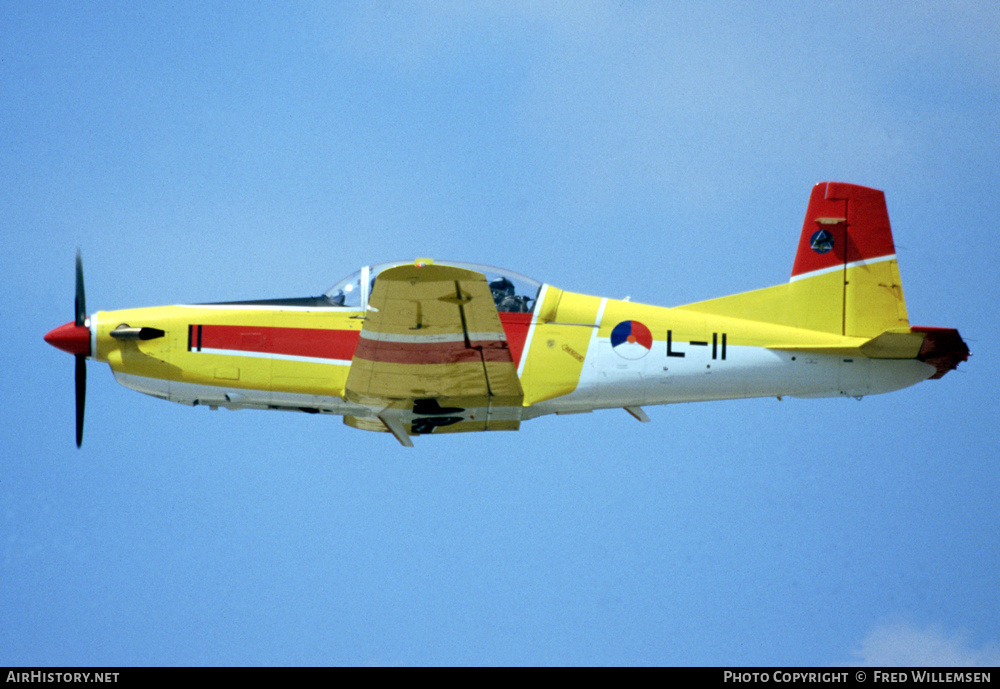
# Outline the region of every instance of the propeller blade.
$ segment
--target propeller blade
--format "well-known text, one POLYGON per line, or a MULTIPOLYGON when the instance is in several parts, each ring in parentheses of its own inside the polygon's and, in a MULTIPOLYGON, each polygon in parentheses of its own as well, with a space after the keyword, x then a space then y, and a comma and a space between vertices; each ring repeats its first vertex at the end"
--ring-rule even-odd
MULTIPOLYGON (((76 444, 79 449, 82 445, 86 390, 86 354, 75 354, 75 385, 76 407, 76 444)), ((75 323, 77 327, 84 326, 87 317, 81 253, 77 248, 75 272, 75 323)))
POLYGON ((75 302, 75 326, 83 326, 87 315, 86 310, 84 283, 81 254, 78 248, 76 256, 76 279, 75 302))
POLYGON ((74 356, 76 361, 75 368, 76 410, 76 442, 78 449, 82 444, 86 389, 86 355, 82 354, 78 354, 74 356))

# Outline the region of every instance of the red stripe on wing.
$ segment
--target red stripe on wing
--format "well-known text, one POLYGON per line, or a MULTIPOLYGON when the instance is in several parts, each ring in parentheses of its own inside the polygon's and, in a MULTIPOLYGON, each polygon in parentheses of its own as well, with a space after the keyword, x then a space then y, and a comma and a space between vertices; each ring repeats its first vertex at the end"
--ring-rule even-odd
POLYGON ((406 364, 445 364, 478 362, 482 361, 508 363, 512 362, 510 349, 504 341, 472 341, 468 347, 464 341, 444 342, 406 342, 378 341, 362 337, 354 354, 359 358, 381 363, 406 364))

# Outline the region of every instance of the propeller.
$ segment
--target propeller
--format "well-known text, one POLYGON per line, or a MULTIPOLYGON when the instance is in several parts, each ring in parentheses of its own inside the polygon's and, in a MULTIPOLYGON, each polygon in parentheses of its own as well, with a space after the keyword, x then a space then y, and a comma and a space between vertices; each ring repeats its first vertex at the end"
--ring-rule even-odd
MULTIPOLYGON (((75 353, 75 387, 76 409, 76 444, 78 448, 82 446, 86 389, 86 362, 87 354, 75 353)), ((75 274, 75 319, 74 323, 77 328, 85 326, 86 312, 84 283, 81 254, 78 248, 76 255, 75 274)), ((89 327, 88 329, 88 354, 89 352, 89 327)))
POLYGON ((80 354, 76 354, 75 377, 76 399, 76 444, 78 448, 82 446, 86 388, 86 355, 80 354))
POLYGON ((82 263, 79 249, 76 256, 75 307, 74 321, 65 324, 54 329, 45 335, 46 342, 75 356, 76 420, 76 443, 79 448, 82 444, 86 386, 86 358, 91 355, 91 331, 87 321, 82 263))

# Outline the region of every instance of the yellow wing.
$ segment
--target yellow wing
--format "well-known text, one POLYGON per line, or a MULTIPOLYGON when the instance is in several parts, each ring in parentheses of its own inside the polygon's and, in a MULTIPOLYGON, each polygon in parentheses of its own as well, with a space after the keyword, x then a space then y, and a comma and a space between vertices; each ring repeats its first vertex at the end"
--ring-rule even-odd
POLYGON ((359 341, 346 382, 346 400, 369 408, 384 428, 374 418, 346 417, 347 424, 371 430, 390 430, 403 444, 410 444, 405 434, 493 430, 517 430, 520 422, 523 393, 491 292, 484 274, 451 266, 427 265, 407 265, 385 270, 377 276, 359 341))

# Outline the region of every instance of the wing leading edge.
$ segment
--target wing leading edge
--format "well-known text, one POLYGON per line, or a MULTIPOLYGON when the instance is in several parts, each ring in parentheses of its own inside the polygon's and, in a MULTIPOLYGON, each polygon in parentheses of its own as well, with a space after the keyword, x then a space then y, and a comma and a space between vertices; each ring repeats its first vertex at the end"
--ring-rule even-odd
POLYGON ((345 417, 347 424, 360 428, 390 431, 404 445, 411 444, 407 436, 429 433, 519 429, 523 396, 511 353, 488 283, 482 273, 449 266, 411 264, 388 269, 378 274, 346 384, 346 400, 370 408, 371 417, 345 417))

